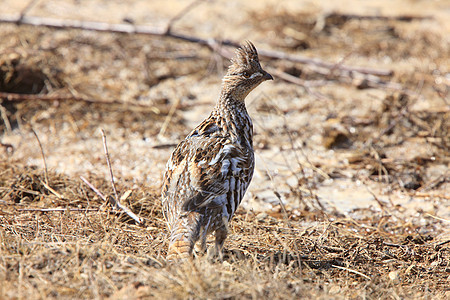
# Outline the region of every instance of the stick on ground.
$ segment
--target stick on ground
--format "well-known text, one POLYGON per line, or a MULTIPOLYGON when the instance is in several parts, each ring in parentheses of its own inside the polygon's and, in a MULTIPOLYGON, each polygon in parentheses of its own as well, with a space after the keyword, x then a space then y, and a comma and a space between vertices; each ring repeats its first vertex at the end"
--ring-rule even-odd
POLYGON ((106 159, 109 171, 111 183, 114 193, 115 198, 118 203, 119 199, 116 187, 115 186, 114 178, 112 168, 111 166, 109 154, 107 146, 106 137, 105 133, 103 129, 101 129, 101 131, 103 143, 106 159))
POLYGON ((142 224, 142 220, 128 208, 121 204, 120 205, 118 194, 115 186, 113 173, 110 160, 107 146, 106 137, 105 133, 103 129, 101 129, 103 144, 105 152, 106 159, 109 171, 111 183, 114 191, 114 196, 110 196, 106 197, 86 179, 80 175, 81 180, 87 184, 98 196, 106 202, 110 203, 114 210, 120 210, 126 214, 131 218, 138 224, 142 224))
POLYGON ((41 153, 42 158, 43 160, 45 174, 44 172, 45 179, 45 183, 48 185, 49 184, 48 177, 48 172, 46 160, 43 148, 40 140, 37 134, 31 125, 30 124, 30 128, 36 139, 38 143, 41 153))

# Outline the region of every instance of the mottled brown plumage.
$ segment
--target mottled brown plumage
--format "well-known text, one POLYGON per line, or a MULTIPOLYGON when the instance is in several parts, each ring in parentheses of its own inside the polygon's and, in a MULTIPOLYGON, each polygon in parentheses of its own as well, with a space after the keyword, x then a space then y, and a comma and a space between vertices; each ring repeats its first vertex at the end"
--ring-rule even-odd
POLYGON ((188 135, 174 150, 166 166, 162 191, 163 210, 170 232, 168 259, 186 258, 191 256, 195 244, 200 238, 202 249, 206 247, 206 238, 209 233, 215 232, 217 254, 221 254, 222 248, 227 235, 227 225, 241 201, 253 175, 254 165, 254 157, 252 141, 253 131, 252 122, 247 112, 244 101, 246 96, 256 87, 265 80, 273 79, 271 75, 264 71, 260 66, 256 47, 250 42, 246 42, 242 47, 238 48, 226 75, 223 79, 222 90, 217 104, 209 116, 188 135))

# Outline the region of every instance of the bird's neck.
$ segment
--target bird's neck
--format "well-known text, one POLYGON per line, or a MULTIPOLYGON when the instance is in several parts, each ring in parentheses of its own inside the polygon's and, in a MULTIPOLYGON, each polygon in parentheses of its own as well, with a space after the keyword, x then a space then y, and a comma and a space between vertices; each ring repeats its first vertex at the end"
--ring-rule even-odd
POLYGON ((214 113, 217 117, 218 124, 225 132, 229 133, 232 138, 241 143, 245 143, 247 146, 252 147, 253 129, 253 124, 245 106, 244 99, 237 100, 231 95, 222 94, 214 110, 214 113))

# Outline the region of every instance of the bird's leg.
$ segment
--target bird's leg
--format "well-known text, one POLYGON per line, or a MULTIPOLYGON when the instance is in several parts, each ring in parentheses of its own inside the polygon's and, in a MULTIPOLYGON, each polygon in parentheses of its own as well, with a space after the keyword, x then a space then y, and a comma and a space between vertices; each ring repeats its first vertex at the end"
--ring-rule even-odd
POLYGON ((196 253, 199 254, 204 254, 206 251, 206 246, 207 230, 208 229, 203 226, 202 225, 199 235, 200 243, 196 243, 194 248, 196 253))
POLYGON ((218 259, 223 260, 223 246, 225 241, 228 234, 228 220, 225 216, 223 219, 223 223, 215 232, 215 238, 216 236, 215 245, 215 254, 220 258, 218 259))

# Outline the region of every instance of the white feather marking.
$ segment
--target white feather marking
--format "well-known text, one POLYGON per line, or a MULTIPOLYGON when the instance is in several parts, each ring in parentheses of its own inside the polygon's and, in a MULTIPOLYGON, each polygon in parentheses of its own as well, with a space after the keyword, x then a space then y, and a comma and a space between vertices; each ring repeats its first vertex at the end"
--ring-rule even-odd
MULTIPOLYGON (((231 177, 230 180, 230 190, 232 190, 236 189, 236 181, 234 177, 231 177)), ((231 199, 229 200, 231 203, 231 214, 233 214, 236 208, 235 203, 235 199, 231 199)), ((233 197, 236 195, 233 193, 231 193, 231 196, 233 197)))
POLYGON ((262 76, 262 73, 258 72, 257 72, 253 74, 248 78, 251 79, 252 79, 256 77, 262 76))
POLYGON ((210 161, 209 165, 213 165, 217 163, 222 157, 231 152, 231 149, 234 148, 234 145, 230 144, 228 144, 224 146, 223 147, 217 154, 214 158, 214 159, 210 161))
POLYGON ((242 168, 237 167, 238 163, 243 161, 243 159, 238 157, 236 157, 231 159, 231 166, 233 175, 237 175, 241 172, 242 168))
POLYGON ((222 164, 221 171, 223 177, 226 173, 227 173, 231 163, 230 160, 226 160, 222 162, 222 164))

